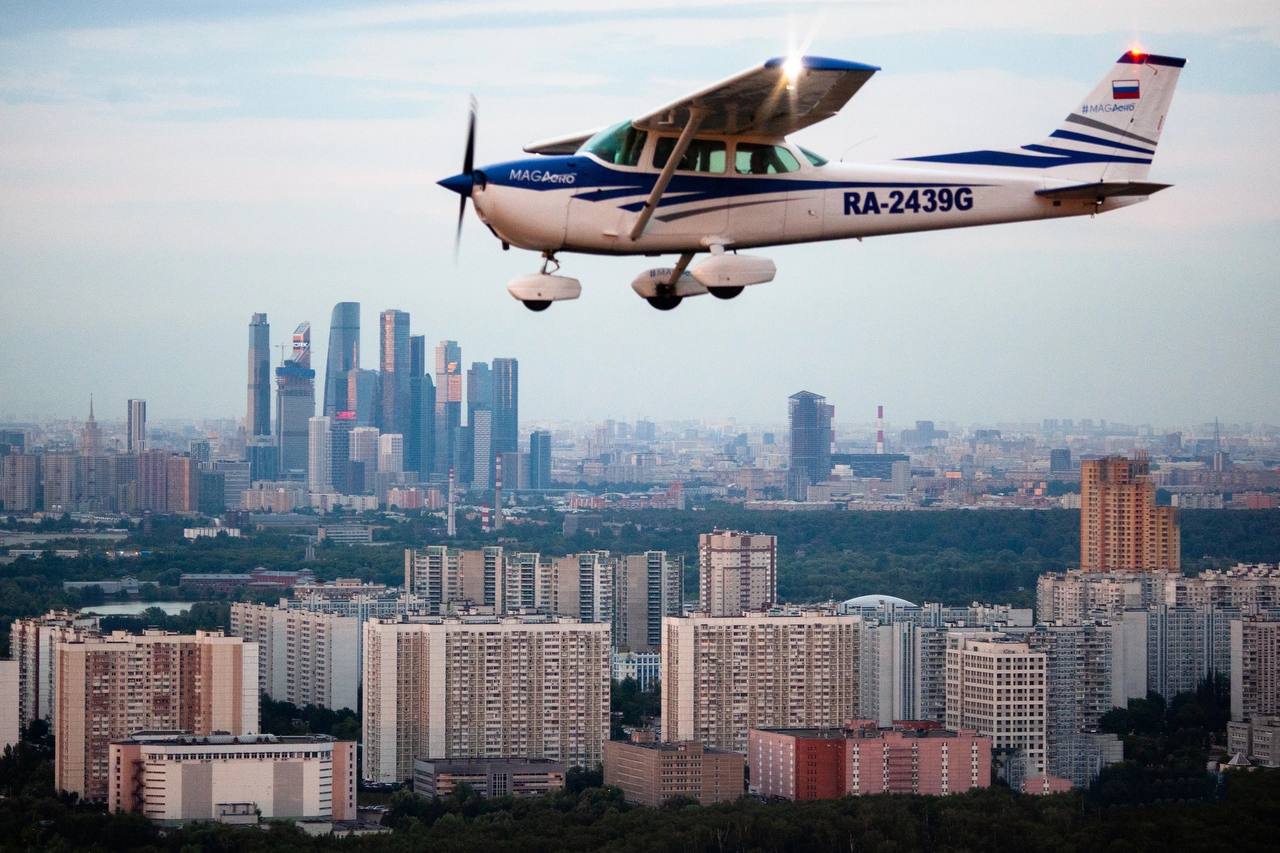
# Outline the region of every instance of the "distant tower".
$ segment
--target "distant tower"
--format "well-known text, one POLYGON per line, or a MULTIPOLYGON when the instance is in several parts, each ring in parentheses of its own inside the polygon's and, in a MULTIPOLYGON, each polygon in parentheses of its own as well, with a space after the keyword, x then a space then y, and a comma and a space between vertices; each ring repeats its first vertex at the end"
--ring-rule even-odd
POLYGON ((884 425, 884 409, 883 404, 877 406, 877 426, 876 447, 875 452, 878 454, 885 454, 884 425))
POLYGON ((358 302, 340 302, 334 306, 331 317, 322 414, 332 417, 339 411, 358 410, 355 401, 349 398, 348 372, 359 369, 359 349, 360 329, 359 314, 360 306, 358 302))
POLYGON ((448 475, 447 508, 447 536, 451 538, 456 535, 455 514, 455 483, 454 470, 450 467, 448 475))
POLYGON ((801 391, 789 397, 790 450, 787 486, 787 498, 803 502, 807 497, 808 486, 821 482, 829 476, 831 469, 832 424, 834 407, 826 403, 825 397, 806 391, 801 391))
POLYGON ((308 486, 308 491, 317 493, 329 491, 333 485, 331 469, 332 460, 331 441, 331 418, 324 416, 312 416, 308 422, 309 427, 308 486))
POLYGON ((127 451, 134 454, 139 453, 146 449, 146 401, 141 399, 129 399, 128 404, 127 441, 127 451))
POLYGON ((494 460, 495 483, 494 488, 494 503, 493 530, 501 530, 503 526, 502 497, 503 475, 502 459, 503 457, 502 453, 497 453, 494 460))
POLYGON ((269 435, 271 430, 270 407, 270 358, 269 325, 266 313, 254 313, 249 326, 248 357, 248 392, 245 428, 250 437, 269 435))
POLYGON ((409 437, 412 433, 409 422, 411 396, 410 317, 407 312, 394 309, 387 309, 380 313, 380 368, 381 412, 378 424, 384 433, 394 433, 409 437))
POLYGON ((298 325, 292 336, 292 354, 276 371, 277 391, 276 420, 276 436, 279 448, 278 467, 281 476, 291 471, 307 471, 309 467, 308 445, 309 439, 309 421, 315 414, 315 372, 310 365, 310 324, 305 322, 298 325))
POLYGON ((433 471, 438 474, 448 471, 453 464, 456 430, 461 424, 462 389, 461 350, 456 341, 446 340, 439 343, 435 351, 435 439, 433 471))
POLYGON ((90 403, 90 411, 88 417, 81 430, 80 454, 87 457, 101 455, 102 448, 101 431, 94 414, 94 402, 91 394, 90 403))
POLYGON ((518 361, 514 358, 495 358, 492 363, 492 392, 493 404, 492 443, 495 452, 517 452, 519 448, 518 387, 518 361))

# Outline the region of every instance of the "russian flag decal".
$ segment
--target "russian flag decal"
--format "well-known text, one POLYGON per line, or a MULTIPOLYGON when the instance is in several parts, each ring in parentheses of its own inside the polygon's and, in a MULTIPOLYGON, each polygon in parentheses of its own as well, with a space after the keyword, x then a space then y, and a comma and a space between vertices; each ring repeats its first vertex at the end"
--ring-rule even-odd
POLYGON ((1112 80, 1113 100, 1140 99, 1139 80, 1112 80))

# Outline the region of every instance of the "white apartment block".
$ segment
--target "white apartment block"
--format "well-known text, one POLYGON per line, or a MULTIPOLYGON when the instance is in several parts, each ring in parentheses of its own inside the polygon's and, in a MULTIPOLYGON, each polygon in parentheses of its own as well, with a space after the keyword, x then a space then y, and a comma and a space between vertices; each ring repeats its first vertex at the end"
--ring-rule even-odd
POLYGON ((663 619, 662 660, 662 707, 664 741, 698 741, 708 747, 746 752, 749 728, 838 726, 857 715, 860 617, 819 610, 779 609, 720 618, 701 611, 682 617, 667 617, 663 619))
POLYGON ((1038 577, 1036 617, 1041 622, 1081 623, 1095 615, 1116 616, 1128 609, 1146 608, 1157 603, 1163 598, 1166 579, 1177 573, 1159 572, 1083 572, 1079 570, 1071 570, 1063 573, 1043 573, 1038 577))
POLYGON ((27 726, 37 718, 52 721, 56 706, 54 698, 57 643, 65 641, 73 641, 97 635, 99 623, 97 616, 83 616, 67 611, 51 611, 43 616, 14 620, 10 630, 10 655, 18 663, 18 701, 20 726, 27 726))
POLYGON ((1223 571, 1206 571, 1194 576, 1170 574, 1165 578, 1162 603, 1170 606, 1189 607, 1201 609, 1211 608, 1236 609, 1248 616, 1280 608, 1280 566, 1273 564, 1239 564, 1233 568, 1223 571))
POLYGON ((360 623, 355 617, 269 605, 236 602, 231 605, 230 634, 259 644, 259 685, 263 693, 275 700, 289 702, 301 708, 310 705, 336 709, 358 709, 360 623))
POLYGON ((972 729, 993 738, 993 749, 1017 749, 1022 755, 1026 776, 1046 772, 1046 654, 1031 648, 1027 642, 996 633, 965 634, 956 632, 948 635, 946 659, 946 728, 953 731, 972 729))
POLYGON ((1232 719, 1238 721, 1257 721, 1280 716, 1280 619, 1251 618, 1233 621, 1230 626, 1231 664, 1230 686, 1232 719))
POLYGON ((502 546, 491 546, 475 550, 462 550, 434 544, 420 549, 405 549, 405 591, 417 596, 426 604, 427 612, 438 615, 472 607, 491 607, 496 612, 503 607, 504 556, 502 546))
POLYGON ((777 602, 777 536, 718 530, 699 536, 699 576, 700 608, 713 616, 733 616, 770 607, 777 602))
POLYGON ((549 758, 570 766, 593 767, 601 761, 603 744, 609 735, 610 625, 547 616, 463 617, 408 617, 400 621, 373 621, 365 623, 362 727, 364 750, 362 777, 369 781, 398 782, 412 777, 414 758, 549 758))
POLYGON ((105 800, 108 794, 109 744, 140 730, 186 731, 200 736, 220 731, 236 735, 257 733, 258 725, 258 644, 212 632, 181 635, 150 630, 139 636, 122 633, 58 644, 55 726, 55 787, 90 800, 105 800))

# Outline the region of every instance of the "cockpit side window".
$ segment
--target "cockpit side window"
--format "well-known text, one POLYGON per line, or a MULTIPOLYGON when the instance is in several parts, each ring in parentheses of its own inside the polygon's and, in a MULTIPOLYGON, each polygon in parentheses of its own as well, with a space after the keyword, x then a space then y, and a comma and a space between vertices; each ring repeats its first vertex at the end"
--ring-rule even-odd
POLYGON ((736 147, 735 162, 736 171, 741 174, 756 175, 785 173, 797 171, 800 167, 794 155, 785 147, 776 145, 756 143, 739 142, 736 147))
POLYGON ((601 131, 586 141, 579 150, 595 155, 605 162, 616 165, 629 166, 637 166, 648 134, 644 131, 633 128, 630 121, 624 121, 601 131))
MULTIPOLYGON (((722 140, 694 138, 690 143, 676 168, 680 171, 690 171, 712 173, 724 173, 726 169, 726 143, 722 140)), ((677 137, 660 137, 656 140, 653 164, 658 169, 665 167, 677 143, 677 137)))
POLYGON ((827 164, 828 160, 820 155, 806 148, 798 146, 800 151, 811 164, 816 167, 820 167, 827 164))

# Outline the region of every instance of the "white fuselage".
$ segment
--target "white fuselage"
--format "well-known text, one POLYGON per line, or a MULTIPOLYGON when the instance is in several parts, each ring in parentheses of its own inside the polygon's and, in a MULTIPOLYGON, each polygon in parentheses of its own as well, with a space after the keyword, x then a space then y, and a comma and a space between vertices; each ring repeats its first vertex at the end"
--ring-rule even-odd
POLYGON ((544 157, 484 167, 472 195, 480 217, 504 243, 545 253, 566 252, 625 255, 647 255, 707 251, 714 245, 735 249, 954 228, 1098 213, 1133 203, 1139 198, 1115 198, 1099 204, 1092 200, 1053 200, 1036 195, 1036 191, 1071 184, 1037 170, 1015 175, 1007 169, 968 167, 961 171, 943 167, 899 164, 861 165, 837 163, 814 165, 803 159, 800 169, 782 174, 747 175, 676 172, 644 232, 635 240, 629 236, 658 174, 657 169, 606 164, 590 154, 544 157))

